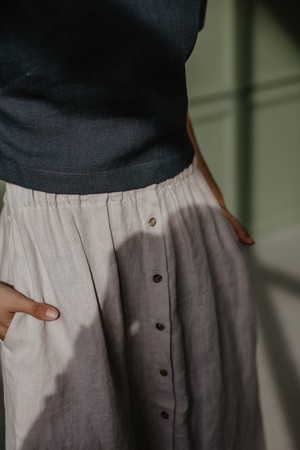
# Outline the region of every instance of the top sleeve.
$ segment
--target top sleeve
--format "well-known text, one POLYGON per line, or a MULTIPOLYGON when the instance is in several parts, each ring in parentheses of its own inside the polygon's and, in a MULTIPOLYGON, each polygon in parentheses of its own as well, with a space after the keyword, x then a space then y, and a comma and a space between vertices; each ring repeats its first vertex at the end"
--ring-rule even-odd
POLYGON ((200 0, 200 4, 199 21, 198 32, 202 30, 204 26, 205 22, 206 13, 207 5, 207 0, 200 0))

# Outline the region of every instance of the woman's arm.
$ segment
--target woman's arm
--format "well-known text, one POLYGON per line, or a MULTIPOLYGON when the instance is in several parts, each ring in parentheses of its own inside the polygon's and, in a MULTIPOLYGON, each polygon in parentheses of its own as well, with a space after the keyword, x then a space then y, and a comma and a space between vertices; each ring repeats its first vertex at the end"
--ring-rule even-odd
POLYGON ((190 138, 193 144, 196 157, 198 161, 198 165, 200 170, 204 176, 218 202, 222 208, 226 208, 223 196, 207 165, 202 156, 194 133, 191 121, 189 114, 187 116, 187 130, 190 138))
POLYGON ((244 243, 252 246, 255 242, 250 236, 245 228, 228 210, 225 204, 224 198, 205 161, 200 151, 193 129, 191 121, 189 114, 187 114, 187 130, 192 143, 194 147, 195 154, 198 162, 198 167, 201 172, 205 178, 210 188, 217 200, 220 206, 222 211, 229 221, 233 227, 236 233, 238 238, 244 243))

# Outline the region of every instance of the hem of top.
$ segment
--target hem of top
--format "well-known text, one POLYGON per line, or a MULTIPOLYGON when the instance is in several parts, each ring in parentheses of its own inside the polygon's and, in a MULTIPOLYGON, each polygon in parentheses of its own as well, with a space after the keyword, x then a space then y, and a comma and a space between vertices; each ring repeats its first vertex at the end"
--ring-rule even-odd
POLYGON ((147 175, 145 178, 145 163, 128 168, 127 167, 106 172, 100 172, 96 175, 88 172, 84 173, 85 177, 83 184, 82 175, 78 179, 78 174, 70 172, 72 179, 64 177, 67 174, 49 172, 37 169, 33 169, 15 164, 10 164, 7 160, 1 159, 0 175, 0 179, 7 183, 8 190, 20 191, 26 189, 42 195, 81 196, 87 197, 92 193, 94 198, 96 194, 105 194, 114 197, 121 193, 128 193, 128 195, 144 190, 161 188, 172 183, 176 183, 192 173, 197 162, 197 159, 194 152, 184 154, 170 158, 161 159, 147 164, 147 175), (121 173, 120 178, 116 172, 121 173), (113 183, 115 189, 111 189, 113 183), (140 170, 143 166, 142 175, 140 170))

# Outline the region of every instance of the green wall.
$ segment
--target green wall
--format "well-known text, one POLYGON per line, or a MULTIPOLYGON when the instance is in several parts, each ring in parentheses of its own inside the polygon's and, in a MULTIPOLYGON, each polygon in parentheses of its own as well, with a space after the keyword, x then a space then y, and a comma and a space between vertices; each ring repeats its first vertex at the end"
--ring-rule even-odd
POLYGON ((290 0, 283 2, 275 0, 208 0, 205 28, 200 32, 193 52, 186 65, 190 115, 201 151, 224 195, 228 207, 244 224, 255 238, 264 237, 280 229, 300 223, 300 52, 300 38, 295 9, 290 0))

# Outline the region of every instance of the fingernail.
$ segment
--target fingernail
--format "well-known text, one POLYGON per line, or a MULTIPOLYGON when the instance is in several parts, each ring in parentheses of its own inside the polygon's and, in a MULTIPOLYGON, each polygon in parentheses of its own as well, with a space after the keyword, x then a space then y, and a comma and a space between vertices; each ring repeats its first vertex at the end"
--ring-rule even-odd
POLYGON ((47 309, 46 313, 46 317, 53 319, 57 318, 58 316, 58 311, 55 309, 47 309))

